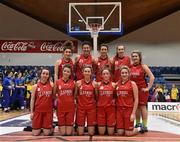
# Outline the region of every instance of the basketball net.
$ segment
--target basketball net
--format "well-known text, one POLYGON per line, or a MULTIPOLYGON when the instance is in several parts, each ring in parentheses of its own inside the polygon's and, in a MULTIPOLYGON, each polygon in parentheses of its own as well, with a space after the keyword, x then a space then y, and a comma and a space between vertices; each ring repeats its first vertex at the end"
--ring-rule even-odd
POLYGON ((97 37, 98 37, 98 35, 101 29, 101 24, 97 23, 90 23, 88 26, 88 28, 90 32, 92 38, 97 37))

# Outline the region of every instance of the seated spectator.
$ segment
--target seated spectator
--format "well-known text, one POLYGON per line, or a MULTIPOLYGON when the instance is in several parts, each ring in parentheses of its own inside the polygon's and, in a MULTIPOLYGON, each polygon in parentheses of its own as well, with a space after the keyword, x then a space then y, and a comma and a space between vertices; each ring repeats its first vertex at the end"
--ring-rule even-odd
POLYGON ((150 95, 151 95, 150 101, 152 102, 156 102, 156 92, 155 92, 158 85, 156 84, 154 84, 151 91, 150 95))
POLYGON ((157 86, 155 93, 156 91, 156 101, 161 102, 165 102, 165 98, 163 94, 163 89, 161 85, 159 83, 158 88, 157 86))

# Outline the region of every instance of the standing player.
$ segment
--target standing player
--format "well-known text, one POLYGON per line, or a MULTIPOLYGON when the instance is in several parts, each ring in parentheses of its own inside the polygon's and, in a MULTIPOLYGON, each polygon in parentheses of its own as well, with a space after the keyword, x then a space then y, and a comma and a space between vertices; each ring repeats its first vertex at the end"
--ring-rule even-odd
POLYGON ((135 82, 130 80, 130 71, 128 67, 126 66, 122 66, 120 70, 121 75, 121 79, 117 82, 116 92, 117 94, 117 103, 116 101, 117 109, 116 115, 117 123, 117 129, 118 135, 121 135, 132 136, 138 133, 138 129, 134 128, 134 123, 136 112, 138 105, 138 90, 137 86, 135 82))
POLYGON ((100 45, 100 56, 98 58, 95 62, 96 66, 95 65, 96 70, 95 68, 96 77, 96 81, 98 82, 102 81, 101 70, 102 68, 107 67, 111 69, 112 67, 112 62, 109 58, 107 52, 108 54, 108 49, 109 49, 108 45, 104 44, 100 45))
POLYGON ((131 80, 135 81, 138 87, 139 97, 139 105, 136 114, 136 126, 134 127, 138 127, 140 123, 140 114, 142 115, 142 119, 144 128, 145 133, 146 132, 148 131, 147 126, 147 111, 146 107, 149 94, 149 91, 153 84, 154 80, 154 76, 148 66, 144 64, 142 64, 142 57, 141 52, 135 51, 134 50, 131 54, 132 61, 133 63, 131 67, 131 80), (149 81, 148 85, 147 85, 145 77, 146 77, 146 75, 150 78, 149 81))
POLYGON ((126 66, 130 67, 130 60, 129 56, 126 56, 125 53, 125 47, 123 46, 119 46, 121 45, 117 46, 116 50, 116 54, 113 58, 112 61, 113 59, 113 68, 114 82, 117 82, 120 78, 120 69, 122 65, 126 65, 126 66))
POLYGON ((25 84, 24 80, 22 76, 22 75, 21 71, 18 75, 18 77, 14 80, 15 90, 15 95, 17 100, 18 98, 20 108, 22 109, 26 108, 24 106, 25 92, 25 84))
POLYGON ((94 135, 96 122, 96 102, 95 97, 96 99, 95 93, 95 89, 97 86, 96 82, 91 80, 92 72, 92 67, 88 65, 86 65, 85 67, 84 65, 83 71, 84 79, 80 80, 76 82, 75 95, 77 99, 77 112, 76 119, 78 127, 78 133, 79 135, 83 135, 84 133, 84 131, 85 121, 87 117, 88 134, 91 136, 94 135))
POLYGON ((31 108, 31 114, 30 116, 32 120, 32 128, 33 128, 32 132, 34 136, 40 135, 41 129, 42 127, 43 129, 44 135, 46 135, 47 136, 52 134, 52 130, 53 116, 53 91, 53 84, 50 80, 50 72, 48 69, 44 68, 43 68, 40 75, 40 79, 38 83, 33 86, 33 90, 32 90, 30 106, 31 108))
POLYGON ((10 109, 10 96, 12 92, 13 87, 12 84, 12 80, 11 78, 13 75, 12 71, 8 70, 6 72, 6 76, 4 77, 2 87, 3 87, 2 92, 3 97, 2 100, 2 106, 5 112, 8 112, 10 109))
POLYGON ((60 135, 72 135, 73 129, 74 120, 75 108, 74 94, 75 84, 73 80, 71 79, 70 79, 72 72, 72 70, 71 65, 66 64, 65 66, 64 64, 62 71, 63 71, 62 74, 63 75, 62 78, 58 79, 56 82, 55 90, 54 91, 57 95, 58 100, 57 103, 57 116, 58 120, 59 130, 60 135))
POLYGON ((83 79, 83 74, 82 70, 83 72, 83 68, 85 65, 89 65, 92 66, 93 70, 94 68, 95 62, 91 54, 90 55, 91 51, 91 43, 86 41, 82 43, 82 52, 81 54, 76 56, 75 61, 75 66, 76 80, 80 80, 83 79))
POLYGON ((101 74, 103 79, 102 81, 98 83, 98 94, 97 101, 98 99, 97 106, 97 118, 99 134, 104 136, 106 128, 107 125, 107 130, 109 135, 113 135, 114 134, 115 118, 115 102, 114 97, 115 85, 116 84, 111 81, 111 77, 110 68, 103 68, 101 72, 101 74))
MULTIPOLYGON (((63 57, 60 59, 56 61, 54 71, 55 71, 54 78, 55 83, 56 81, 56 80, 61 78, 62 76, 62 69, 65 64, 70 64, 73 71, 74 69, 74 64, 72 58, 71 60, 72 52, 72 46, 70 45, 65 45, 63 49, 63 57)), ((74 76, 72 71, 71 78, 72 79, 74 79, 74 76)))

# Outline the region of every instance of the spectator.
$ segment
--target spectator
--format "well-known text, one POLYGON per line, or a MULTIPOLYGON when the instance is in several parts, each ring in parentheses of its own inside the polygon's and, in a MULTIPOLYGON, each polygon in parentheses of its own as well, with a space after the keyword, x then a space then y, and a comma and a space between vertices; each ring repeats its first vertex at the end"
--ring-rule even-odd
POLYGON ((30 107, 30 102, 32 90, 33 85, 34 85, 32 80, 28 80, 25 85, 26 87, 26 92, 25 96, 26 102, 26 106, 25 106, 28 110, 30 107))
POLYGON ((10 108, 10 98, 12 91, 13 88, 12 83, 11 76, 12 78, 13 74, 11 70, 6 70, 6 72, 5 77, 4 77, 2 86, 3 86, 2 92, 3 96, 2 106, 3 106, 5 112, 9 112, 10 108))
POLYGON ((158 84, 154 84, 156 85, 153 85, 152 90, 151 102, 156 102, 156 90, 158 86, 158 84))
POLYGON ((170 95, 170 93, 165 84, 164 86, 164 90, 163 90, 166 103, 167 102, 171 102, 170 95))
POLYGON ((176 88, 176 84, 172 84, 171 95, 171 101, 173 102, 177 102, 179 98, 178 99, 179 95, 178 97, 179 92, 177 86, 176 88))
POLYGON ((165 102, 165 98, 163 92, 164 94, 163 90, 162 85, 159 84, 156 90, 156 94, 157 98, 156 96, 158 102, 165 102))
POLYGON ((2 79, 0 77, 0 107, 3 107, 1 106, 2 100, 2 88, 3 90, 2 83, 2 79))

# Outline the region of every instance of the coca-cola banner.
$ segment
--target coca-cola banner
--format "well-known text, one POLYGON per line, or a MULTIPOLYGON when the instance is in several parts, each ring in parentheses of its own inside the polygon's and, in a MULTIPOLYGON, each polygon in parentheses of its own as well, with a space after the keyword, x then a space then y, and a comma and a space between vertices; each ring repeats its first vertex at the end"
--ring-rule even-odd
POLYGON ((71 45, 73 48, 73 52, 76 53, 77 53, 78 49, 78 41, 76 40, 0 40, 0 52, 9 53, 62 53, 64 45, 71 45))

